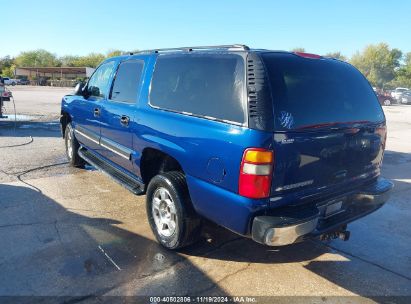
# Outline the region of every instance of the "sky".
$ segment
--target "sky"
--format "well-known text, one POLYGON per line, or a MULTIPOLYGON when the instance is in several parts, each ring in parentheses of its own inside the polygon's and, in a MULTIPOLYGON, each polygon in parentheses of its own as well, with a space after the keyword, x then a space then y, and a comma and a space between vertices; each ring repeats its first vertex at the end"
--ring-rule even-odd
POLYGON ((369 44, 384 42, 405 52, 411 52, 411 0, 295 0, 289 1, 265 0, 205 0, 201 1, 157 0, 98 0, 66 0, 62 1, 50 0, 0 0, 2 15, 2 31, 0 35, 0 57, 7 55, 15 56, 24 51, 39 49, 45 49, 59 56, 66 55, 85 55, 92 52, 106 52, 113 49, 130 50, 186 46, 242 43, 254 48, 264 48, 278 50, 290 50, 297 47, 303 47, 309 52, 320 54, 337 51, 349 57, 369 44))

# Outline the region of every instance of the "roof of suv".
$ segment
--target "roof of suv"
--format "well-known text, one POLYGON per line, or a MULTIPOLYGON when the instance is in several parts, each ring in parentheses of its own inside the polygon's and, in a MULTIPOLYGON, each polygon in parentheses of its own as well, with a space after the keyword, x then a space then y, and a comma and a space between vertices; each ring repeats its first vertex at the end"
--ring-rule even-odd
POLYGON ((234 44, 230 45, 203 46, 184 47, 155 49, 138 51, 139 52, 133 52, 119 57, 126 57, 136 55, 145 55, 161 53, 173 54, 185 52, 194 52, 192 51, 201 52, 249 52, 264 53, 268 52, 292 54, 308 58, 315 58, 334 59, 329 57, 323 57, 319 55, 309 53, 301 52, 292 52, 281 50, 255 49, 253 49, 243 44, 234 44))

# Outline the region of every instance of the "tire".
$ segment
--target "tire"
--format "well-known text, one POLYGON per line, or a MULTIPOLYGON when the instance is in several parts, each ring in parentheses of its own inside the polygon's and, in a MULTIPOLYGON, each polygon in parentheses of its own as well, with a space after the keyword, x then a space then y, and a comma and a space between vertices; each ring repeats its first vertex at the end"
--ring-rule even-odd
POLYGON ((74 135, 73 128, 71 124, 72 123, 68 123, 65 129, 65 135, 64 137, 65 141, 66 153, 69 163, 70 166, 83 168, 85 164, 85 162, 78 154, 78 150, 80 146, 79 142, 77 140, 74 135))
POLYGON ((383 103, 385 106, 390 106, 391 105, 391 101, 389 99, 385 99, 383 103))
POLYGON ((167 249, 176 250, 192 244, 199 240, 201 235, 201 220, 194 210, 191 201, 186 183, 184 174, 178 171, 171 171, 154 176, 148 186, 146 196, 146 205, 148 220, 151 228, 158 242, 167 249))

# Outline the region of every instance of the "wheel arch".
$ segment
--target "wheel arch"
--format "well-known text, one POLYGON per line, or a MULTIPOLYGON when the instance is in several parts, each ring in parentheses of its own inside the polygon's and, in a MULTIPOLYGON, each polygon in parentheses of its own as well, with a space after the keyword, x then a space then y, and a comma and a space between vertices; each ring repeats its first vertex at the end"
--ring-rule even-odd
POLYGON ((60 119, 60 123, 61 129, 62 137, 65 138, 65 131, 67 124, 71 122, 72 120, 72 119, 71 115, 67 112, 62 110, 61 113, 60 119))
POLYGON ((169 153, 156 148, 151 147, 147 147, 142 151, 142 155, 140 161, 140 171, 141 177, 147 188, 147 186, 152 178, 158 174, 171 171, 177 171, 185 173, 181 164, 178 160, 169 153))

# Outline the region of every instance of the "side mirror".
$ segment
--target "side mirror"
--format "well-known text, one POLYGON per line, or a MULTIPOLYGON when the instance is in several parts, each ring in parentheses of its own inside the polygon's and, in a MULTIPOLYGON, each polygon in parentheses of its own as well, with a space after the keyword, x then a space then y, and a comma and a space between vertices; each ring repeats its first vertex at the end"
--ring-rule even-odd
POLYGON ((84 94, 84 83, 80 82, 75 86, 74 93, 74 95, 81 96, 85 95, 84 94))

